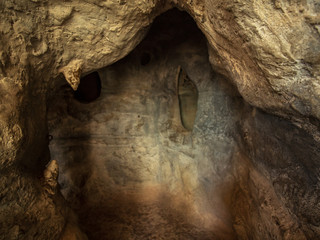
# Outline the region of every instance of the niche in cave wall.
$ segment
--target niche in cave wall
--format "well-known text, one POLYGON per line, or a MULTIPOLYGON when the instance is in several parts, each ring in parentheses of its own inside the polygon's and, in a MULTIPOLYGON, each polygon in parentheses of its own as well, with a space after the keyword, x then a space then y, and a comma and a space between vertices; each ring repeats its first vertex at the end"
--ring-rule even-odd
MULTIPOLYGON (((282 226, 290 223, 290 234, 297 235, 299 240, 304 238, 296 219, 283 205, 278 195, 295 203, 290 211, 313 219, 314 213, 294 206, 301 206, 316 189, 304 184, 297 185, 296 181, 317 183, 317 172, 311 173, 318 164, 319 154, 310 148, 310 156, 305 163, 302 144, 289 139, 305 139, 311 147, 314 143, 311 139, 293 128, 289 123, 260 112, 246 104, 228 80, 213 71, 208 59, 206 40, 188 14, 173 9, 156 19, 147 36, 127 57, 108 67, 97 70, 102 86, 100 96, 92 101, 78 101, 70 87, 58 84, 49 101, 48 125, 53 139, 50 143, 51 156, 59 162, 61 191, 71 207, 78 215, 81 227, 91 239, 151 239, 235 239, 236 234, 241 239, 266 239, 270 236, 281 238, 282 226), (286 177, 294 189, 307 189, 303 196, 298 196, 292 191, 287 191, 286 177), (272 138, 275 147, 266 148, 272 138), (272 214, 276 211, 268 209, 276 209, 277 217, 272 214), (266 226, 262 231, 260 226, 266 226)), ((305 223, 309 236, 314 236, 305 223)))
MULTIPOLYGON (((206 41, 194 22, 188 14, 175 9, 167 12, 155 20, 146 38, 125 58, 110 66, 98 70, 102 85, 100 97, 88 103, 75 100, 69 87, 57 88, 58 93, 53 95, 49 112, 49 129, 54 138, 50 145, 52 158, 57 159, 61 170, 59 179, 62 193, 78 215, 82 227, 91 239, 101 239, 101 235, 108 239, 127 239, 126 234, 144 239, 150 234, 158 239, 167 238, 180 239, 183 235, 188 238, 212 239, 215 234, 210 228, 203 229, 203 216, 213 217, 208 201, 201 196, 202 192, 214 188, 213 176, 217 178, 225 173, 214 174, 221 164, 226 164, 230 160, 235 143, 232 136, 234 114, 232 108, 233 97, 224 90, 222 77, 214 73, 208 60, 206 41), (135 229, 144 228, 138 233, 116 230, 129 227, 135 229), (213 157, 222 161, 214 166, 212 161, 213 157), (211 145, 215 150, 213 156, 211 150, 206 148, 211 145), (199 215, 200 206, 205 213, 199 215), (171 230, 167 228, 168 224, 174 226, 171 230), (65 98, 53 98, 61 95, 65 98), (217 140, 218 135, 224 139, 217 140), (158 226, 156 232, 153 226, 158 226)), ((233 235, 231 228, 223 219, 217 226, 220 235, 227 236, 233 235)), ((223 212, 223 207, 218 208, 223 212)))
POLYGON ((80 83, 76 91, 75 92, 75 98, 81 102, 87 103, 91 102, 95 100, 100 96, 101 92, 101 82, 99 74, 95 71, 85 76, 80 79, 80 83))
POLYGON ((196 86, 183 69, 179 68, 177 87, 177 90, 179 102, 179 107, 181 122, 184 127, 185 128, 190 131, 192 131, 194 124, 195 119, 196 117, 198 98, 198 91, 196 86))

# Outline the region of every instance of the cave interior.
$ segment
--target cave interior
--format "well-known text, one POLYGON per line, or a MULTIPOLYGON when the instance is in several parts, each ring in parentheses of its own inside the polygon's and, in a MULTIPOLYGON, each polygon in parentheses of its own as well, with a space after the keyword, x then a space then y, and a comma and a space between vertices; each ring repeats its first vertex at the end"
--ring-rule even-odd
POLYGON ((36 172, 37 176, 55 159, 59 168, 57 191, 61 193, 72 216, 69 220, 84 233, 76 239, 289 239, 315 239, 320 236, 319 201, 320 144, 309 133, 288 120, 264 111, 251 105, 244 100, 233 81, 216 70, 209 60, 207 39, 189 14, 176 8, 163 13, 154 20, 146 36, 128 55, 111 65, 82 74, 78 89, 74 91, 62 74, 52 81, 46 101, 48 140, 44 147, 50 149, 50 160, 42 163, 36 172))

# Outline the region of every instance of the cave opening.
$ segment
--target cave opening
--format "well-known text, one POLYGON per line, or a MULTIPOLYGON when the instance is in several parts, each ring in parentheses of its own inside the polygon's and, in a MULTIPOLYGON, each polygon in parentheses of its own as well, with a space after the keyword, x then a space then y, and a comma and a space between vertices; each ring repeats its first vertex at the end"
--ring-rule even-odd
POLYGON ((101 92, 101 82, 100 77, 97 71, 95 71, 85 76, 80 79, 80 83, 77 89, 74 94, 75 98, 81 102, 87 103, 91 102, 95 100, 100 96, 101 92))
POLYGON ((59 183, 63 195, 79 219, 80 226, 90 239, 130 239, 134 237, 141 239, 211 239, 217 237, 232 239, 235 233, 230 225, 225 208, 217 205, 217 212, 211 199, 215 181, 212 176, 220 165, 213 166, 212 159, 216 157, 220 161, 230 161, 235 144, 233 134, 235 113, 232 107, 238 95, 232 86, 227 84, 224 78, 213 71, 208 59, 208 52, 205 38, 191 17, 185 12, 173 9, 156 18, 144 40, 127 56, 112 65, 96 71, 82 78, 78 89, 74 94, 68 85, 61 83, 52 94, 49 104, 48 119, 49 133, 54 137, 50 144, 51 159, 57 159, 60 168, 59 183))

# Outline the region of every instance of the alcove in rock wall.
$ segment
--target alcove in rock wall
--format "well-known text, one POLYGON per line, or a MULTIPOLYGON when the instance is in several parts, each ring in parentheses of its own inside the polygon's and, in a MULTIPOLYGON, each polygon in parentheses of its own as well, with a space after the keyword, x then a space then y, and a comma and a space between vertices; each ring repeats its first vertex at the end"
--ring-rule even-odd
MULTIPOLYGON (((51 158, 58 160, 60 168, 59 181, 62 193, 78 217, 81 229, 92 239, 267 239, 304 239, 318 233, 318 227, 313 228, 298 217, 303 216, 313 219, 313 212, 301 207, 313 193, 311 185, 318 185, 318 173, 311 167, 310 162, 318 166, 319 153, 312 137, 293 126, 288 122, 262 112, 247 105, 230 81, 214 71, 209 62, 206 40, 189 15, 175 9, 167 12, 156 19, 145 39, 125 58, 90 75, 101 79, 92 81, 90 86, 85 84, 84 77, 76 95, 62 79, 49 99, 49 111, 48 115, 49 133, 54 137, 50 144, 51 158), (305 150, 300 147, 303 138, 309 149, 308 163, 304 160, 305 150), (90 102, 79 96, 79 91, 89 91, 90 102), (89 89, 98 89, 97 97, 92 97, 89 89), (301 185, 293 185, 298 178, 301 185), (302 186, 304 193, 298 193, 302 186)), ((319 226, 318 220, 312 220, 312 226, 319 226)))
MULTIPOLYGON (((112 65, 97 71, 101 81, 101 95, 93 101, 85 101, 78 97, 79 93, 74 94, 70 87, 63 82, 57 88, 49 102, 49 132, 53 139, 50 144, 51 158, 58 160, 60 168, 59 182, 64 196, 77 214, 82 228, 90 239, 187 239, 233 238, 234 234, 229 214, 220 196, 212 197, 219 184, 223 183, 236 148, 235 135, 236 106, 238 96, 219 74, 214 73, 208 60, 206 40, 187 13, 173 10, 156 19, 147 36, 137 48, 125 58, 112 65), (222 203, 217 206, 214 200, 222 203)), ((96 87, 96 81, 91 80, 92 86, 82 87, 87 79, 83 78, 79 86, 80 91, 88 90, 88 96, 96 87)))

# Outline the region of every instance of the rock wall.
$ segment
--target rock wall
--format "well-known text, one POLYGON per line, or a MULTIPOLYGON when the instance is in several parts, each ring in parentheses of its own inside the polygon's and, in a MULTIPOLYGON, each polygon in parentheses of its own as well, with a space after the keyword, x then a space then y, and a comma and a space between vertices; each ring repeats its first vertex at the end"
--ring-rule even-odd
POLYGON ((213 191, 223 180, 236 144, 232 136, 232 129, 235 119, 232 106, 232 96, 228 96, 221 85, 222 77, 213 73, 208 59, 206 41, 188 14, 175 10, 164 14, 155 21, 147 37, 130 55, 113 65, 98 71, 101 77, 102 92, 98 99, 89 103, 79 102, 74 96, 70 87, 63 85, 53 92, 48 115, 49 130, 53 137, 50 147, 53 160, 58 158, 61 169, 60 181, 62 193, 79 216, 80 221, 90 239, 147 239, 151 238, 160 239, 211 239, 216 237, 227 239, 234 237, 232 226, 223 205, 212 206, 211 202, 215 199, 219 200, 219 195, 209 200, 205 194, 209 191, 213 191), (186 77, 194 83, 199 96, 195 106, 189 101, 190 106, 182 106, 179 102, 181 95, 179 78, 186 77), (181 117, 188 114, 195 115, 187 109, 196 108, 196 119, 192 131, 183 126, 181 117), (150 63, 140 64, 144 54, 150 55, 150 63))
MULTIPOLYGON (((319 178, 318 174, 319 144, 319 5, 317 1, 204 1, 82 1, 22 1, 11 0, 0 2, 0 104, 0 142, 1 186, 0 236, 4 239, 57 239, 71 235, 85 238, 77 227, 77 221, 55 186, 55 179, 47 176, 54 176, 55 167, 44 169, 49 160, 47 120, 47 99, 60 83, 62 72, 71 86, 76 89, 82 75, 109 65, 124 57, 138 45, 148 31, 148 27, 156 16, 174 6, 187 11, 207 38, 210 59, 216 78, 205 77, 206 81, 218 78, 217 72, 225 76, 218 84, 203 87, 213 90, 208 96, 201 88, 201 81, 191 74, 197 70, 186 63, 184 68, 197 86, 199 91, 198 110, 195 127, 190 142, 180 128, 174 127, 158 141, 160 147, 158 160, 171 154, 169 148, 173 146, 179 159, 189 159, 183 167, 192 166, 186 177, 174 172, 152 181, 168 184, 182 189, 182 195, 191 196, 191 206, 196 206, 196 212, 207 212, 220 231, 205 231, 209 234, 223 233, 232 226, 239 238, 314 239, 319 237, 318 202, 319 178), (193 151, 190 145, 193 141, 201 156, 194 153, 194 158, 180 157, 193 151), (237 92, 252 106, 260 108, 265 112, 247 106, 236 93, 237 92), (237 90, 229 92, 230 86, 224 87, 223 82, 231 82, 237 90), (192 159, 204 159, 197 168, 191 163, 192 159), (181 187, 182 180, 197 179, 181 187), (276 114, 281 120, 264 112, 276 114), (181 144, 182 139, 186 139, 185 148, 181 144), (211 102, 220 101, 219 107, 211 102), (191 192, 199 187, 199 193, 191 192), (220 223, 217 218, 226 220, 220 223), (206 151, 199 150, 208 147, 206 151)), ((149 89, 155 91, 175 88, 167 86, 149 89)), ((164 162, 163 169, 159 173, 166 173, 169 168, 164 162)), ((174 111, 168 118, 178 119, 174 111)), ((150 135, 162 133, 151 129, 150 135)), ((158 124, 164 119, 157 119, 158 124)), ((193 228, 196 233, 200 228, 193 228)))
POLYGON ((319 185, 319 143, 315 142, 311 135, 280 118, 269 115, 254 109, 243 115, 241 126, 244 143, 244 150, 251 161, 240 164, 236 173, 239 177, 239 181, 235 185, 237 190, 233 191, 233 199, 238 199, 234 203, 233 213, 238 222, 248 221, 250 222, 257 217, 266 224, 263 227, 260 223, 242 224, 252 228, 246 230, 252 234, 246 236, 259 239, 263 238, 278 239, 317 239, 319 235, 319 221, 318 217, 319 205, 318 201, 319 185), (245 211, 250 212, 250 219, 245 219, 247 215, 240 211, 245 211), (249 170, 244 170, 242 166, 246 164, 249 166, 249 170), (244 208, 243 200, 251 203, 244 208), (247 187, 240 187, 243 185, 247 187))

